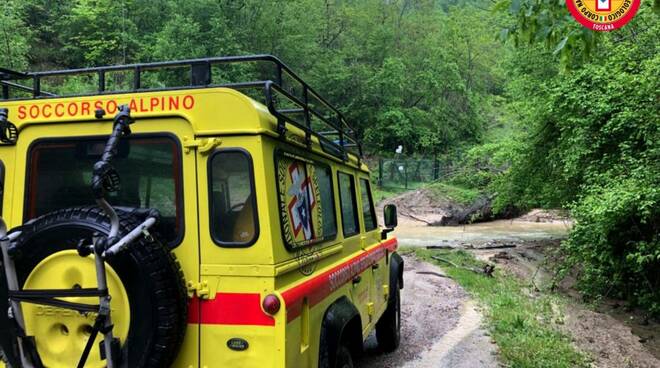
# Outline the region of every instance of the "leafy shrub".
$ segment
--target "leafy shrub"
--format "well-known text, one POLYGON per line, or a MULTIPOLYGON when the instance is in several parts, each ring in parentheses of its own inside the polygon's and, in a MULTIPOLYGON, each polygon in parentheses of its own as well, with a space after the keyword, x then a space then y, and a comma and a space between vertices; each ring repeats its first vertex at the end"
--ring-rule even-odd
POLYGON ((643 306, 653 313, 660 316, 660 194, 657 167, 655 172, 645 171, 646 167, 633 170, 632 177, 610 179, 604 185, 591 187, 587 192, 573 207, 576 224, 568 240, 562 245, 570 256, 568 266, 581 265, 580 287, 590 296, 605 295, 628 299, 634 304, 643 306))
POLYGON ((625 298, 660 316, 660 96, 660 57, 659 24, 653 14, 641 13, 632 21, 652 24, 630 40, 622 40, 612 36, 603 40, 601 53, 596 61, 584 64, 580 68, 547 80, 536 79, 537 91, 528 97, 530 105, 525 106, 534 113, 521 114, 529 127, 523 143, 517 149, 509 170, 494 179, 492 187, 499 193, 499 204, 562 206, 570 208, 577 223, 563 246, 569 262, 565 267, 580 266, 579 286, 589 296, 605 295, 625 298))

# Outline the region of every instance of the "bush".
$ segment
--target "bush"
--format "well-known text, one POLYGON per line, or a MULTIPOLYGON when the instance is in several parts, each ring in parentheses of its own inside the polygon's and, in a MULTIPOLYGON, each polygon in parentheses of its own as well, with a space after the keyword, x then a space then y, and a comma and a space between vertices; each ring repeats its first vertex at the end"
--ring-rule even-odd
POLYGON ((529 103, 517 106, 524 109, 520 115, 528 130, 512 159, 510 169, 495 178, 491 187, 499 194, 495 207, 511 204, 519 206, 563 206, 571 209, 576 223, 563 248, 569 260, 565 267, 580 266, 579 286, 588 295, 622 297, 660 316, 660 102, 658 94, 660 83, 659 23, 653 14, 640 13, 633 22, 648 21, 651 25, 637 34, 634 40, 624 41, 611 37, 604 40, 596 62, 587 63, 574 70, 525 84, 512 92, 516 98, 527 98, 529 103))
POLYGON ((607 180, 603 186, 593 186, 573 207, 573 214, 576 220, 576 224, 568 240, 562 245, 569 255, 569 267, 580 265, 581 276, 579 282, 580 288, 591 297, 602 295, 627 299, 633 304, 645 307, 653 314, 660 315, 660 235, 660 194, 657 167, 655 172, 638 170, 629 178, 607 180))

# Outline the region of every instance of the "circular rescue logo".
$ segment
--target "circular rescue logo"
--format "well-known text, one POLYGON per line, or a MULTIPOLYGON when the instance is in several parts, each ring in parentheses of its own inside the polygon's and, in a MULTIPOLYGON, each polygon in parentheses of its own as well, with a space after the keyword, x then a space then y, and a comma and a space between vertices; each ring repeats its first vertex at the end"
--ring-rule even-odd
POLYGON ((630 21, 637 11, 640 5, 641 0, 566 0, 567 7, 576 20, 589 29, 597 31, 610 31, 621 27, 630 21))

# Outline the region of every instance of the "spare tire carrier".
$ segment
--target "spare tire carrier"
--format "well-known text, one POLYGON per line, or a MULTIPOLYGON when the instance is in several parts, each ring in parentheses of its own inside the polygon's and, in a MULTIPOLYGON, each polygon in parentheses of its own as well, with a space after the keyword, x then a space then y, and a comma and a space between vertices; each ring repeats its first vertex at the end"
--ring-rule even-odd
MULTIPOLYGON (((79 256, 86 257, 94 253, 97 284, 97 288, 51 289, 38 289, 21 290, 14 260, 16 250, 15 243, 21 236, 21 228, 15 229, 8 234, 4 221, 0 218, 0 246, 2 253, 2 265, 5 272, 7 292, 10 303, 9 319, 13 319, 16 338, 15 345, 8 351, 7 346, 1 346, 6 358, 11 367, 40 368, 44 366, 37 351, 34 337, 26 336, 25 331, 26 326, 21 303, 28 303, 67 309, 82 313, 96 313, 93 326, 86 344, 77 365, 80 368, 84 367, 98 333, 103 335, 101 357, 106 359, 107 368, 118 368, 120 364, 120 342, 113 335, 110 301, 106 276, 106 261, 112 258, 143 237, 152 242, 149 230, 157 223, 158 211, 150 211, 143 221, 132 229, 124 231, 123 237, 119 238, 120 230, 120 220, 118 214, 105 198, 105 193, 119 190, 119 175, 110 163, 117 152, 117 146, 121 137, 130 134, 129 125, 133 123, 128 106, 119 106, 119 111, 114 118, 113 130, 107 142, 101 159, 93 167, 92 188, 97 204, 111 223, 108 234, 95 233, 91 242, 78 244, 77 249, 79 256), (72 297, 98 297, 99 304, 90 304, 66 301, 61 299, 72 297)), ((106 113, 97 110, 97 117, 101 118, 106 113)))

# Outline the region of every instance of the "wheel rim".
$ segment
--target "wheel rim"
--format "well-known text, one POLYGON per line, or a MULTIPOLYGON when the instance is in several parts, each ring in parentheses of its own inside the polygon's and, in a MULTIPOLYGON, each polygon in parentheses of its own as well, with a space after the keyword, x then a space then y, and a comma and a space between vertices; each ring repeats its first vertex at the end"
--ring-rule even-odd
MULTIPOLYGON (((91 313, 86 316, 72 310, 26 303, 22 303, 27 335, 35 337, 38 352, 45 366, 55 368, 68 368, 76 366, 90 335, 96 314, 91 313)), ((53 254, 43 260, 32 270, 23 287, 25 290, 36 289, 56 289, 93 288, 97 287, 94 255, 82 257, 74 250, 65 250, 53 254)), ((106 263, 106 274, 109 292, 111 296, 111 317, 114 325, 113 334, 124 342, 128 334, 130 323, 130 306, 126 291, 114 269, 106 263)), ((105 367, 105 362, 101 360, 98 347, 101 337, 97 336, 85 367, 100 368, 105 367)), ((60 299, 71 302, 98 304, 98 297, 73 297, 60 299)))

